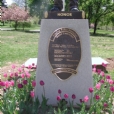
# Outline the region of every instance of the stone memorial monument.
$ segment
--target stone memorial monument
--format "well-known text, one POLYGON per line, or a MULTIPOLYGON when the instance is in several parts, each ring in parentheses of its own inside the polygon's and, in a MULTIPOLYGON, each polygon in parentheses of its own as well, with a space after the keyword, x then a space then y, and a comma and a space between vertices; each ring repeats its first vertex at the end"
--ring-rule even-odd
MULTIPOLYGON (((60 89, 62 91, 61 96, 63 100, 64 98, 64 94, 68 94, 69 95, 69 99, 72 100, 71 96, 74 94, 76 95, 76 99, 75 101, 76 103, 80 103, 80 99, 83 99, 86 95, 91 96, 88 89, 93 86, 92 77, 92 66, 91 62, 90 43, 88 21, 88 20, 84 18, 84 13, 83 11, 79 11, 75 10, 77 11, 71 11, 67 12, 63 11, 54 11, 46 12, 45 15, 45 19, 42 19, 41 24, 41 29, 39 42, 38 53, 37 71, 36 76, 36 81, 35 96, 39 98, 40 102, 42 101, 42 94, 44 93, 44 89, 39 84, 41 80, 43 80, 45 84, 44 86, 45 90, 45 97, 49 99, 47 103, 56 106, 57 104, 57 100, 56 98, 58 94, 58 90, 60 89)), ((90 101, 86 104, 89 105, 90 101)))

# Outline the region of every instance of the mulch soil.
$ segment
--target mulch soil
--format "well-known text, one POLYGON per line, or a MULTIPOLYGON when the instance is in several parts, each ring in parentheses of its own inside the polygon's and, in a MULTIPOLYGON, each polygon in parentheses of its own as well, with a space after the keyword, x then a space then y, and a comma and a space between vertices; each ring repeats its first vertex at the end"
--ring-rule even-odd
POLYGON ((109 71, 114 71, 114 58, 107 58, 106 61, 109 62, 109 63, 106 68, 108 72, 109 71))

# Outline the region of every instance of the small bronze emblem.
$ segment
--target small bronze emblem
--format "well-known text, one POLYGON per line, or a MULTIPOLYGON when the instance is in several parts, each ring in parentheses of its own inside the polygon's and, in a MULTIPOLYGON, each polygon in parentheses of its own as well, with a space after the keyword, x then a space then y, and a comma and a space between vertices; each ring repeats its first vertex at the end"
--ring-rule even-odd
POLYGON ((72 74, 76 74, 77 72, 76 70, 80 61, 81 57, 81 48, 80 39, 78 35, 74 30, 67 28, 60 28, 56 30, 55 30, 52 35, 50 39, 48 52, 49 60, 50 63, 52 67, 52 73, 56 75, 59 79, 64 80, 69 78, 72 74))

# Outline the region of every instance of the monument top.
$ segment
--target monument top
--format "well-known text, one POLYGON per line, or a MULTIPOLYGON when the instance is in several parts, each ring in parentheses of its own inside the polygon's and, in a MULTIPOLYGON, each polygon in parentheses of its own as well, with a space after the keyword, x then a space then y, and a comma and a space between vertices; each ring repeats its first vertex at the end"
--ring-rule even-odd
POLYGON ((50 11, 48 12, 46 11, 44 15, 44 18, 47 19, 85 19, 85 12, 83 11, 76 11, 78 12, 74 11, 52 11, 54 12, 50 11))

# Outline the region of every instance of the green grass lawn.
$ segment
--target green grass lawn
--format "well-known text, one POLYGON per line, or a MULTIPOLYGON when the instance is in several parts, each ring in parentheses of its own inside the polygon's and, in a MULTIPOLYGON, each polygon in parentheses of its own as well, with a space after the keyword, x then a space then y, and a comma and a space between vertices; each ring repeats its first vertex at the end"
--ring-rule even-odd
POLYGON ((0 31, 0 38, 1 52, 0 56, 1 66, 7 65, 8 62, 15 63, 15 62, 19 63, 23 63, 24 62, 31 57, 32 58, 37 57, 38 49, 38 42, 39 34, 37 33, 29 33, 18 31, 0 31))
POLYGON ((91 38, 91 50, 92 56, 98 56, 104 58, 109 58, 114 57, 114 37, 102 36, 93 36, 89 37, 91 38))
MULTIPOLYGON (((38 45, 39 33, 28 33, 20 31, 0 31, 0 43, 1 49, 0 47, 1 52, 0 56, 1 66, 5 66, 9 62, 16 63, 14 62, 22 63, 26 61, 27 59, 37 57, 38 53, 38 45)), ((104 58, 109 58, 114 57, 114 36, 99 35, 93 36, 91 34, 90 38, 91 42, 91 52, 93 57, 99 57, 97 56, 104 58)))
MULTIPOLYGON (((114 36, 114 29, 113 31, 109 30, 99 30, 99 28, 96 32, 96 33, 104 35, 109 35, 113 34, 114 36)), ((90 29, 90 32, 93 33, 93 29, 90 29)))

